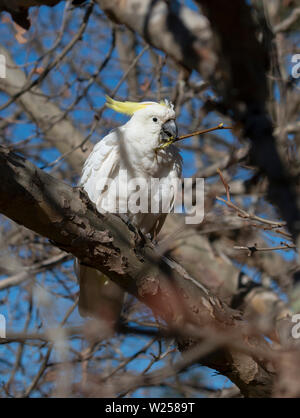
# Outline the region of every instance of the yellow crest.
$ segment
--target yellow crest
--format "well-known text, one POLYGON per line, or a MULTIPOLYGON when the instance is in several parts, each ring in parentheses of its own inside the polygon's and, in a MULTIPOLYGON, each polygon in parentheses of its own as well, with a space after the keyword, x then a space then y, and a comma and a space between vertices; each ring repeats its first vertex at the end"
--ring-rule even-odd
MULTIPOLYGON (((108 96, 106 96, 106 106, 119 113, 125 114, 130 116, 134 114, 135 112, 144 108, 150 105, 157 104, 154 102, 141 102, 143 103, 127 101, 123 102, 117 101, 113 99, 108 96)), ((167 106, 167 104, 163 101, 159 103, 160 105, 167 106)))
POLYGON ((120 113, 132 116, 136 111, 146 107, 147 106, 151 104, 152 103, 142 103, 126 101, 124 102, 117 101, 113 99, 108 96, 106 96, 106 106, 119 113, 120 113))

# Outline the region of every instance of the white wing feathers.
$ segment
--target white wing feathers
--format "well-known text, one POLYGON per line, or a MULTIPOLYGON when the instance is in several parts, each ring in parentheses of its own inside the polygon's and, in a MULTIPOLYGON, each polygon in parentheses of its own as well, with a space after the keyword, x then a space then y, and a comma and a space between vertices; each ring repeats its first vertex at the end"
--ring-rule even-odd
MULTIPOLYGON (((76 271, 80 284, 79 311, 82 316, 91 316, 102 320, 109 324, 114 324, 119 318, 124 296, 124 292, 121 288, 98 271, 87 266, 77 263, 77 267, 76 271)), ((112 132, 97 143, 85 163, 83 169, 80 184, 84 188, 92 202, 97 203, 101 193, 97 186, 97 180, 99 177, 106 178, 112 178, 119 169, 120 160, 119 149, 119 140, 116 132, 112 132)))
POLYGON ((114 178, 119 168, 120 160, 119 144, 118 143, 119 139, 117 133, 113 131, 96 144, 93 150, 84 164, 80 185, 83 186, 92 202, 96 203, 100 195, 101 191, 97 189, 97 178, 114 178))

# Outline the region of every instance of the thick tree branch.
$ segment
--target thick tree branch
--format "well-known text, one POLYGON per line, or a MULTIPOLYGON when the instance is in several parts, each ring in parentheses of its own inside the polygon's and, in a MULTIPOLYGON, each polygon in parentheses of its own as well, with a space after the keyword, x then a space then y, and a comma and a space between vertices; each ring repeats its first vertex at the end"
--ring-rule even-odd
MULTIPOLYGON (((184 287, 194 289, 195 285, 175 271, 170 272, 170 268, 166 263, 157 268, 158 257, 152 248, 150 244, 145 244, 137 232, 129 229, 125 223, 118 217, 112 214, 100 215, 81 188, 73 188, 49 175, 21 157, 1 146, 0 157, 0 172, 2 180, 0 187, 0 211, 11 219, 48 238, 62 249, 73 254, 84 263, 97 268, 107 275, 128 291, 146 302, 155 296, 150 304, 154 310, 169 323, 181 316, 187 316, 186 307, 175 305, 179 296, 174 289, 174 285, 178 279, 178 285, 183 279, 184 287), (170 292, 168 306, 154 299, 165 298, 167 293, 157 296, 163 283, 166 291, 170 292), (168 279, 170 273, 174 275, 172 284, 168 279), (162 276, 165 280, 158 282, 162 276), (166 274, 161 273, 162 268, 166 274)), ((199 294, 209 301, 210 295, 209 291, 199 285, 199 294)), ((215 306, 212 298, 211 304, 213 310, 222 311, 226 319, 226 309, 219 304, 215 306)), ((197 315, 189 314, 191 322, 197 322, 197 315)))
POLYGON ((207 20, 203 15, 195 13, 190 9, 181 5, 177 2, 166 2, 162 0, 155 1, 149 0, 128 0, 125 2, 118 0, 96 0, 99 5, 109 18, 119 23, 124 24, 144 38, 149 44, 163 51, 182 66, 191 70, 195 69, 204 75, 208 75, 213 71, 214 61, 214 54, 211 49, 211 31, 207 20))
MULTIPOLYGON (((0 211, 13 220, 50 239, 54 244, 78 258, 84 263, 100 270, 119 285, 151 308, 155 315, 162 317, 175 332, 184 331, 187 337, 189 328, 196 330, 216 330, 224 334, 231 332, 242 334, 246 327, 238 317, 236 312, 231 310, 203 286, 198 284, 178 265, 174 267, 159 257, 151 245, 146 243, 136 231, 129 228, 119 217, 109 214, 104 216, 99 214, 84 192, 79 188, 73 188, 52 177, 21 157, 9 151, 5 147, 0 147, 0 211)), ((227 348, 205 358, 203 363, 214 368, 234 381, 246 396, 265 396, 271 394, 273 375, 264 363, 260 364, 250 356, 246 354, 241 355, 227 348)), ((189 346, 185 338, 181 337, 182 348, 189 346)), ((262 339, 258 344, 265 350, 266 345, 262 339)))

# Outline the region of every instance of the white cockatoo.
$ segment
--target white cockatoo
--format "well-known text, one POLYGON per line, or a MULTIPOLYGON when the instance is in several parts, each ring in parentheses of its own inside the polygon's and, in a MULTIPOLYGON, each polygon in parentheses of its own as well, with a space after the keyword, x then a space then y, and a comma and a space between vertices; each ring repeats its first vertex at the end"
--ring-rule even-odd
MULTIPOLYGON (((122 212, 128 221, 138 228, 145 234, 150 234, 152 238, 158 234, 165 220, 167 213, 162 213, 161 209, 154 214, 150 207, 143 213, 131 209, 130 201, 137 189, 128 191, 128 183, 135 185, 135 178, 144 183, 139 190, 139 199, 150 203, 150 188, 153 183, 153 179, 158 179, 160 183, 160 194, 156 195, 159 200, 163 197, 170 203, 169 210, 173 206, 176 191, 174 185, 181 179, 182 159, 177 148, 173 145, 158 150, 161 145, 173 138, 177 138, 177 127, 175 121, 175 113, 173 105, 167 101, 159 102, 119 102, 107 97, 107 106, 117 112, 131 116, 129 121, 111 132, 96 144, 84 165, 80 184, 86 192, 99 211, 122 212)), ((118 319, 123 299, 123 291, 98 271, 78 263, 77 272, 80 282, 80 289, 79 310, 82 315, 94 316, 105 320, 114 322, 118 319)))

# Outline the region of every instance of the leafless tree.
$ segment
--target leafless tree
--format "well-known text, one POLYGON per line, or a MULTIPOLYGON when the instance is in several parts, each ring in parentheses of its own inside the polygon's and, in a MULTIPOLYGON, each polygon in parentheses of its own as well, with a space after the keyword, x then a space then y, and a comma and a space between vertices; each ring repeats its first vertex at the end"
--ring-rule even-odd
POLYGON ((300 218, 299 180, 300 102, 297 62, 293 57, 299 57, 299 8, 294 0, 189 0, 97 0, 93 1, 29 0, 0 0, 1 24, 0 56, 5 65, 5 77, 0 77, 0 210, 1 214, 0 269, 0 313, 6 317, 6 337, 0 339, 1 397, 62 396, 114 397, 146 396, 265 397, 300 397, 300 365, 297 338, 293 338, 293 315, 300 310, 299 266, 300 218), (217 131, 180 142, 186 176, 205 178, 205 218, 200 225, 185 225, 184 215, 170 214, 155 244, 114 214, 100 215, 82 189, 77 186, 82 167, 94 143, 126 120, 105 108, 105 94, 115 98, 141 101, 168 98, 174 102, 181 134, 222 123, 232 127, 232 132, 217 131), (112 330, 105 322, 80 318, 77 312, 78 286, 73 264, 74 256, 108 276, 111 292, 120 287, 127 292, 118 329, 112 330), (229 379, 227 385, 214 382, 215 373, 229 379))

